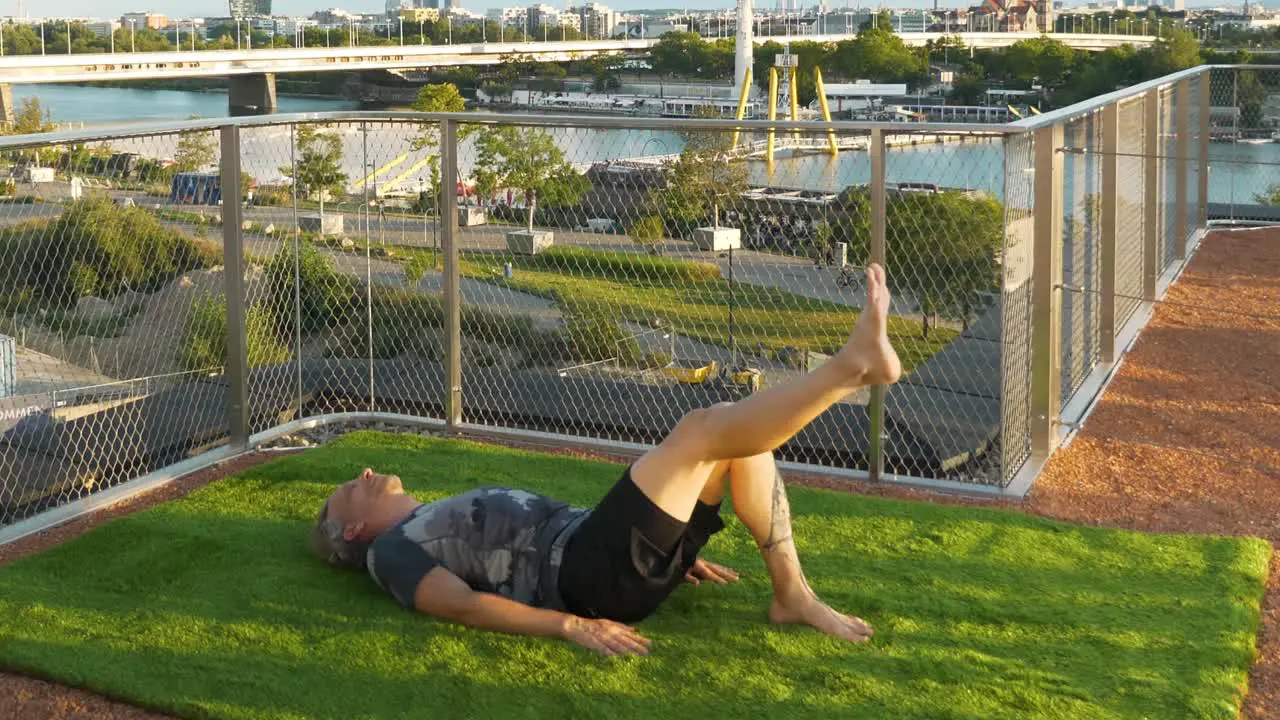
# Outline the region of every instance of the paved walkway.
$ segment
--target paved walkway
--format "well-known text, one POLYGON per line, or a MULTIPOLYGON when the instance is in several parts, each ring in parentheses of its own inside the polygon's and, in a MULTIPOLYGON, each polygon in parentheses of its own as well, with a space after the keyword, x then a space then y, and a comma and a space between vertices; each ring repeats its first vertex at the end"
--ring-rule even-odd
MULTIPOLYGON (((1280 545, 1280 228, 1216 233, 1205 240, 1182 278, 1174 285, 1079 435, 1053 458, 1034 488, 1028 510, 1065 520, 1154 531, 1257 536, 1280 545)), ((1259 658, 1252 671, 1244 718, 1255 720, 1280 718, 1280 561, 1275 554, 1264 604, 1264 626, 1259 636, 1259 658)))

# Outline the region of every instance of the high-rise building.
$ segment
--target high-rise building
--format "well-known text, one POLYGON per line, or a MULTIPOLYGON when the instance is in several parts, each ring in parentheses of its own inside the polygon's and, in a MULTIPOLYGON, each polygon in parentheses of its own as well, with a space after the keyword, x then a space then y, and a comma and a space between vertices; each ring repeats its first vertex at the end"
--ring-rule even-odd
POLYGON ((272 0, 229 0, 229 4, 230 14, 233 19, 241 19, 253 17, 264 17, 272 15, 272 0))
POLYGON ((570 9, 570 12, 578 17, 581 32, 591 38, 608 38, 613 36, 618 22, 618 13, 600 3, 590 2, 570 9))
POLYGON ((545 4, 539 3, 528 7, 526 14, 527 27, 530 32, 544 28, 558 28, 561 23, 561 13, 559 9, 545 4))

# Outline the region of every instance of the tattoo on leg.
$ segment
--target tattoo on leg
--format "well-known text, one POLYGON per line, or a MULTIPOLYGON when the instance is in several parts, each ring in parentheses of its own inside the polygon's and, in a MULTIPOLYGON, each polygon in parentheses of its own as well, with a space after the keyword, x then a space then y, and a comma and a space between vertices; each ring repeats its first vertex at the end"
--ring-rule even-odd
POLYGON ((771 551, 779 547, 784 543, 792 538, 790 509, 781 472, 775 471, 775 481, 772 492, 771 514, 768 539, 760 546, 762 551, 771 551))

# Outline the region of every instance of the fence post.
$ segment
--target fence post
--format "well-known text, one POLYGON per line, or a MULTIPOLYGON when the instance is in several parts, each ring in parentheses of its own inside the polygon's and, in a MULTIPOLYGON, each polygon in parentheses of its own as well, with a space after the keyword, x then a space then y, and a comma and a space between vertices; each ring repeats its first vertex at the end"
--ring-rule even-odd
POLYGON ((441 242, 444 259, 445 361, 445 421, 451 429, 462 423, 461 336, 460 324, 460 275, 459 254, 456 237, 458 220, 457 199, 457 121, 450 119, 441 120, 440 137, 441 191, 440 214, 437 220, 441 230, 441 242))
POLYGON ((231 447, 242 450, 248 448, 250 429, 248 406, 247 343, 245 316, 244 259, 244 238, 242 225, 240 132, 238 125, 224 125, 221 129, 220 193, 222 202, 224 259, 224 276, 228 334, 226 368, 228 383, 228 416, 231 447))
POLYGON ((1174 97, 1176 102, 1175 129, 1175 221, 1174 225, 1176 258, 1181 259, 1186 258, 1186 245, 1187 241, 1189 176, 1191 79, 1183 79, 1177 83, 1174 97))
MULTIPOLYGON (((870 262, 886 265, 886 201, 885 141, 882 129, 872 129, 869 144, 870 164, 871 212, 870 262)), ((875 385, 870 390, 870 399, 868 409, 870 424, 868 463, 869 476, 872 481, 881 481, 884 472, 885 444, 884 418, 886 389, 884 385, 875 385)))
POLYGON ((1046 461, 1057 445, 1057 432, 1061 408, 1061 304, 1063 217, 1062 199, 1064 163, 1059 149, 1063 146, 1063 127, 1059 123, 1036 130, 1034 150, 1034 250, 1032 288, 1032 460, 1038 464, 1046 461))
POLYGON ((1211 92, 1212 68, 1206 68, 1199 75, 1200 90, 1199 95, 1199 164, 1198 185, 1199 211, 1198 227, 1207 229, 1208 219, 1209 189, 1209 162, 1211 123, 1211 92))
POLYGON ((1116 269, 1117 263, 1116 240, 1118 208, 1118 166, 1120 109, 1118 101, 1105 106, 1102 115, 1102 146, 1101 231, 1100 258, 1100 359, 1102 364, 1110 364, 1115 362, 1116 324, 1116 269))
POLYGON ((1145 197, 1143 205, 1144 225, 1143 266, 1143 298, 1148 301, 1155 301, 1160 245, 1160 194, 1159 190, 1160 174, 1159 142, 1160 138, 1160 88, 1154 88, 1146 92, 1144 99, 1144 148, 1143 152, 1145 197))

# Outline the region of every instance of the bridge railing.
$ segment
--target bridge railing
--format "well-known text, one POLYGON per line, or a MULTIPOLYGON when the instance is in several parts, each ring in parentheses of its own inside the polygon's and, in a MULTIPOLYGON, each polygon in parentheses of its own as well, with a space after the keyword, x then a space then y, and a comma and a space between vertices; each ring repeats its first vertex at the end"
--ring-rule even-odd
POLYGON ((1208 225, 1210 118, 1228 68, 1199 68, 1023 123, 1008 125, 829 123, 478 114, 336 113, 180 123, 112 132, 0 138, 0 155, 14 173, 0 208, 0 333, 13 339, 12 375, 0 408, 0 538, 17 536, 311 426, 367 420, 425 426, 449 433, 576 445, 628 455, 653 445, 690 409, 738 399, 815 369, 842 344, 862 304, 862 267, 885 262, 895 294, 890 333, 908 371, 901 384, 852 394, 779 451, 792 469, 986 494, 1022 494, 1058 443, 1079 424, 1133 337, 1208 225), (89 398, 59 414, 54 397, 89 398), (657 166, 627 160, 665 155, 657 166))

